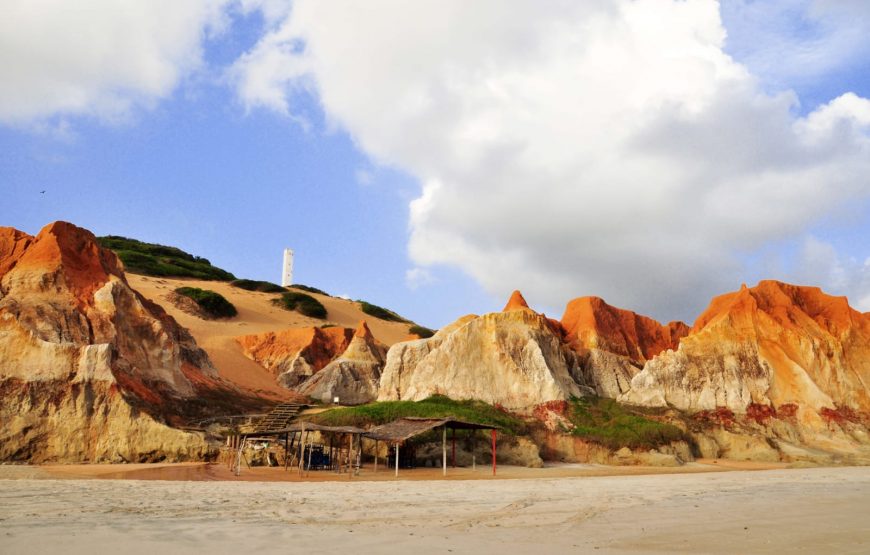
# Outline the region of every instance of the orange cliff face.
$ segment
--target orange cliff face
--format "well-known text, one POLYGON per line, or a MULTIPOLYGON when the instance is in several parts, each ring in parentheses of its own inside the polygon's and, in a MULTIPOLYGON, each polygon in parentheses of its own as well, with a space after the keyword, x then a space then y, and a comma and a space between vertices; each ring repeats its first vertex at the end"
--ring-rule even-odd
POLYGON ((797 286, 774 281, 762 281, 756 286, 716 297, 697 320, 688 336, 683 339, 678 352, 652 360, 632 382, 632 390, 624 400, 644 404, 670 404, 683 409, 709 409, 722 406, 741 412, 751 405, 764 405, 776 408, 786 405, 799 407, 806 422, 820 424, 819 416, 839 410, 869 411, 870 404, 870 317, 851 308, 845 298, 827 295, 818 288, 797 286))
POLYGON ((120 261, 111 251, 101 248, 92 233, 68 223, 58 222, 45 226, 35 238, 10 228, 0 228, 0 388, 4 392, 0 411, 0 458, 33 461, 140 460, 144 457, 164 457, 170 460, 202 456, 207 446, 201 437, 167 427, 162 421, 177 421, 203 387, 216 386, 216 374, 206 354, 197 347, 191 336, 160 308, 146 301, 127 284, 120 261))
POLYGON ((278 378, 278 382, 288 388, 293 388, 326 366, 347 349, 355 332, 349 328, 337 327, 324 328, 314 327, 285 329, 280 331, 237 337, 245 355, 269 370, 278 378))
POLYGON ((63 289, 69 292, 80 305, 92 304, 94 292, 109 281, 109 275, 124 281, 122 266, 114 253, 100 247, 92 233, 67 222, 55 222, 43 228, 35 238, 11 228, 4 228, 0 236, 0 280, 6 276, 5 281, 15 280, 23 284, 31 282, 29 287, 37 291, 41 289, 48 291, 63 289))
POLYGON ((595 348, 628 357, 637 363, 642 363, 666 350, 677 348, 681 338, 688 334, 689 328, 682 322, 674 322, 664 325, 648 317, 637 314, 631 311, 614 307, 597 297, 580 297, 569 302, 561 321, 570 341, 575 348, 588 350, 595 348))
POLYGON ((526 309, 530 309, 525 299, 519 290, 515 290, 511 295, 506 305, 502 310, 502 312, 506 312, 514 310, 526 309))

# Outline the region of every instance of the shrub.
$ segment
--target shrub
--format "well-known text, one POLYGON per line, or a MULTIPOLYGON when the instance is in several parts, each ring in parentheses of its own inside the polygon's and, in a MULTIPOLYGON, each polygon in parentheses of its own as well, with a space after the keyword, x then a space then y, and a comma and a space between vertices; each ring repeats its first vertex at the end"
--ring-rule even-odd
POLYGON ((312 421, 319 424, 333 426, 353 426, 362 427, 384 424, 403 417, 441 418, 450 416, 464 421, 497 426, 507 433, 520 434, 525 432, 525 424, 520 418, 481 401, 473 400, 454 400, 442 395, 434 395, 422 401, 393 401, 377 402, 364 405, 331 409, 313 416, 312 421))
POLYGON ((318 294, 326 296, 331 296, 323 290, 317 288, 301 284, 293 284, 289 286, 289 287, 312 293, 318 294))
POLYGON ((209 260, 189 254, 175 247, 153 244, 118 236, 107 236, 98 238, 100 245, 115 252, 124 264, 126 270, 132 273, 163 277, 187 277, 205 280, 227 281, 236 279, 231 273, 211 265, 209 260))
POLYGON ((175 290, 176 293, 190 298, 195 301, 200 308, 208 315, 217 318, 227 318, 237 316, 237 310, 228 300, 218 293, 210 290, 205 290, 193 287, 180 287, 175 290))
POLYGON ((238 279, 230 282, 230 285, 250 291, 264 292, 269 293, 282 293, 287 290, 283 287, 271 282, 246 279, 238 279))
POLYGON ((314 318, 322 319, 327 316, 327 310, 318 300, 304 293, 290 292, 284 292, 280 298, 273 301, 276 305, 288 310, 295 310, 306 316, 314 318))
POLYGON ((408 321, 394 312, 379 306, 364 301, 360 301, 360 308, 364 313, 377 318, 388 321, 401 322, 406 322, 408 321))
POLYGON ((589 397, 571 400, 568 415, 575 428, 571 430, 571 434, 613 449, 625 447, 633 448, 653 448, 675 441, 685 439, 684 432, 675 426, 649 419, 631 410, 612 399, 589 397))
POLYGON ((427 338, 432 337, 435 333, 435 331, 425 327, 415 324, 410 326, 408 330, 409 334, 414 334, 421 338, 427 338))

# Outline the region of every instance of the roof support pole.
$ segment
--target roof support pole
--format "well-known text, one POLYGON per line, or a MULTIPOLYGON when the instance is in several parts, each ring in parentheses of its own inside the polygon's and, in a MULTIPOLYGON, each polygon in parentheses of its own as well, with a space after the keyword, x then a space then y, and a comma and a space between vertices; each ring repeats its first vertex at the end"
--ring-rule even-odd
POLYGON ((399 466, 399 445, 398 441, 395 445, 395 477, 398 478, 399 466))
POLYGON ((446 443, 447 429, 446 425, 443 426, 442 441, 442 465, 443 473, 442 471, 443 476, 447 476, 447 452, 446 443))
POLYGON ((451 431, 452 443, 452 467, 456 469, 456 429, 452 427, 451 431))
POLYGON ((290 453, 289 450, 289 432, 285 432, 284 445, 285 449, 284 458, 284 470, 287 471, 288 469, 290 453))
POLYGON ((375 440, 374 457, 374 464, 373 473, 377 473, 378 455, 378 440, 375 440))
POLYGON ((492 444, 492 460, 493 476, 497 475, 496 474, 496 441, 497 433, 495 429, 491 430, 492 444))

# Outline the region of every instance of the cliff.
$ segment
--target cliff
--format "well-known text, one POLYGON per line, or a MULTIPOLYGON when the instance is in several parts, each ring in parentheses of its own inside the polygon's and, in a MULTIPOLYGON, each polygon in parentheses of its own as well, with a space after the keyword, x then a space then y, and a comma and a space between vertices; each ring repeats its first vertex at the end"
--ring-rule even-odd
POLYGON ((614 398, 628 390, 632 379, 640 370, 646 361, 667 350, 676 349, 680 340, 690 329, 683 322, 674 322, 664 325, 648 317, 626 310, 614 307, 597 297, 580 297, 569 302, 560 323, 566 334, 566 341, 578 355, 579 365, 575 372, 579 381, 589 384, 601 396, 614 398))
POLYGON ((688 336, 682 339, 677 350, 664 353, 653 359, 632 380, 630 392, 623 397, 624 401, 647 405, 670 405, 688 411, 707 410, 724 407, 742 414, 752 406, 766 406, 774 410, 784 407, 794 407, 804 425, 820 428, 837 413, 867 412, 870 408, 870 317, 851 308, 845 298, 826 295, 819 288, 795 286, 774 281, 762 281, 756 286, 717 297, 697 320, 688 336))
POLYGON ((350 405, 367 403, 375 400, 377 396, 378 386, 386 355, 387 348, 375 339, 365 321, 361 321, 345 351, 339 356, 296 388, 299 393, 324 402, 331 402, 337 396, 342 404, 350 405))
POLYGON ((62 221, 44 227, 35 238, 11 228, 0 228, 0 389, 3 401, 0 411, 0 460, 59 461, 150 460, 203 458, 208 448, 202 436, 169 427, 168 422, 179 422, 183 407, 198 404, 195 400, 200 389, 218 385, 210 361, 185 330, 156 305, 145 300, 128 286, 120 263, 114 254, 99 247, 92 233, 62 221))
POLYGON ((515 292, 502 312, 476 316, 466 316, 435 334, 432 338, 396 344, 390 350, 379 388, 378 400, 420 400, 435 394, 442 394, 458 399, 478 399, 510 409, 522 409, 553 400, 562 400, 583 394, 571 374, 574 364, 574 354, 564 344, 560 333, 551 321, 530 309, 519 292, 515 292))

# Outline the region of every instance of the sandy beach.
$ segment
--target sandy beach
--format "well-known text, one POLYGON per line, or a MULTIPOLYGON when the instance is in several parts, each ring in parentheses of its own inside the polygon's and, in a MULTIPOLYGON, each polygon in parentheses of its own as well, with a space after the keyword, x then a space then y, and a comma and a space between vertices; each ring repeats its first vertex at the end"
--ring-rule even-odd
POLYGON ((401 480, 353 480, 306 482, 227 481, 218 477, 199 482, 128 479, 56 479, 58 471, 36 467, 2 467, 0 485, 0 552, 5 554, 44 553, 99 553, 117 550, 127 553, 265 553, 294 551, 322 553, 350 550, 357 553, 540 553, 548 551, 588 553, 867 553, 870 547, 870 468, 824 468, 753 471, 701 471, 677 474, 560 477, 565 468, 547 477, 548 468, 514 479, 441 480, 408 478, 401 480))

